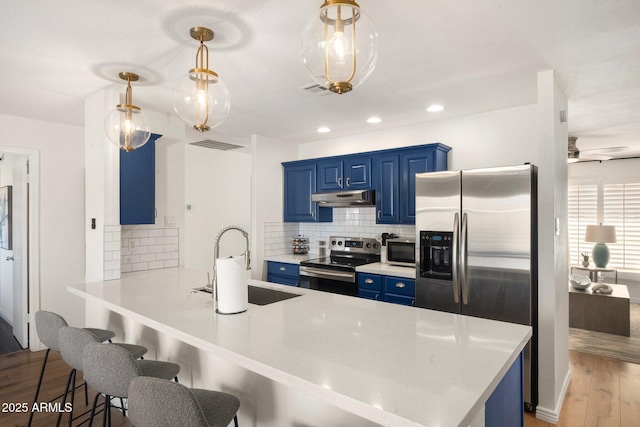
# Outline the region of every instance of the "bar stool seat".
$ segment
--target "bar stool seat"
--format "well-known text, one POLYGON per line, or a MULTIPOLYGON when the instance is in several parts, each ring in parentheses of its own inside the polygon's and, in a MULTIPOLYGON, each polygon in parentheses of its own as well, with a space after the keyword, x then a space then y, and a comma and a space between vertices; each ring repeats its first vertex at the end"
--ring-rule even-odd
POLYGON ((91 328, 82 328, 90 332, 95 335, 99 342, 104 342, 110 340, 115 337, 115 333, 112 331, 103 329, 91 328))
POLYGON ((180 425, 195 427, 226 427, 233 419, 236 427, 238 426, 237 417, 240 401, 236 396, 227 393, 200 389, 190 389, 180 384, 161 379, 148 377, 137 377, 131 381, 128 400, 130 421, 137 427, 170 427, 180 425))

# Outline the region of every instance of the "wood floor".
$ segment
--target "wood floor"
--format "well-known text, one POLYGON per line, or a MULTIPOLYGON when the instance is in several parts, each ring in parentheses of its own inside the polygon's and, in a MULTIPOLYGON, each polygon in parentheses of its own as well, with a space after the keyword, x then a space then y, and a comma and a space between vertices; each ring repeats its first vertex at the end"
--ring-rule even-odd
MULTIPOLYGON (((45 352, 41 351, 33 353, 29 349, 0 356, 0 409, 0 426, 4 427, 15 426, 26 426, 29 418, 29 413, 9 411, 8 403, 27 403, 30 407, 33 402, 34 393, 45 352)), ((70 369, 61 358, 58 352, 51 351, 38 401, 45 402, 61 394, 64 390, 68 374, 70 369)), ((75 416, 89 410, 95 393, 89 388, 89 406, 85 406, 83 390, 77 390, 73 411, 75 416)), ((41 412, 34 415, 32 426, 46 427, 55 425, 58 414, 54 413, 41 412)), ((118 410, 112 409, 112 427, 131 427, 130 423, 118 410)), ((62 424, 67 426, 68 420, 67 414, 63 414, 62 424)), ((101 425, 103 420, 99 419, 94 425, 101 425)))
MULTIPOLYGON (((640 427, 640 365, 578 352, 570 351, 570 366, 572 378, 562 409, 558 427, 640 427)), ((17 403, 26 403, 31 405, 42 361, 44 357, 44 351, 34 353, 25 350, 0 356, 0 404, 17 403)), ((38 401, 43 402, 53 398, 63 392, 69 369, 57 352, 51 352, 40 396, 38 401)), ((9 413, 2 411, 0 415, 0 427, 25 426, 28 420, 28 413, 9 413)), ((37 413, 34 417, 34 426, 54 426, 58 413, 37 413)), ((117 427, 132 426, 118 410, 112 410, 112 426, 117 427)), ((553 425, 535 418, 531 414, 526 414, 525 427, 549 427, 553 425)), ((84 403, 83 393, 76 393, 74 415, 89 409, 84 403)), ((89 395, 90 404, 94 393, 90 389, 89 395)))

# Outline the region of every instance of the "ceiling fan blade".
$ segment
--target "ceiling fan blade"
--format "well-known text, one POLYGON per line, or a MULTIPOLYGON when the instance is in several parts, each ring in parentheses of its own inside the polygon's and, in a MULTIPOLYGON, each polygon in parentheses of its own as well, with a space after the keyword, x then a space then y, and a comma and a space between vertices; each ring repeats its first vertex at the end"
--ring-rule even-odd
POLYGON ((579 159, 582 160, 595 160, 604 161, 612 159, 612 157, 607 155, 592 153, 584 153, 584 151, 581 151, 579 159))
POLYGON ((580 150, 581 153, 595 152, 602 153, 615 153, 629 150, 629 146, 616 146, 614 147, 601 147, 597 148, 587 149, 580 150))

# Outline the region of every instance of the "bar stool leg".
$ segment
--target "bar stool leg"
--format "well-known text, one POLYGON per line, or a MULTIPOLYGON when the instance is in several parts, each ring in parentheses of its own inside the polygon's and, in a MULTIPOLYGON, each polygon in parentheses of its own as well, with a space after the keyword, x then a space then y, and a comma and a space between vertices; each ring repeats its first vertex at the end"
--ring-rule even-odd
POLYGON ((95 411, 97 406, 97 402, 99 398, 100 394, 101 393, 96 393, 93 403, 89 420, 89 427, 92 427, 93 419, 95 415, 95 411))
MULTIPOLYGON (((76 370, 74 369, 73 368, 69 374, 62 401, 61 405, 64 407, 66 402, 66 400, 68 393, 72 378, 73 379, 75 385, 75 374, 76 370)), ((60 424, 63 412, 61 410, 58 414, 58 415, 56 423, 56 427, 58 427, 60 424)))
MULTIPOLYGON (((50 349, 47 349, 44 357, 40 374, 36 390, 34 399, 32 404, 36 404, 41 386, 46 365, 50 351, 50 349)), ((34 414, 33 410, 33 405, 31 407, 28 423, 27 426, 29 427, 31 426, 34 414)))

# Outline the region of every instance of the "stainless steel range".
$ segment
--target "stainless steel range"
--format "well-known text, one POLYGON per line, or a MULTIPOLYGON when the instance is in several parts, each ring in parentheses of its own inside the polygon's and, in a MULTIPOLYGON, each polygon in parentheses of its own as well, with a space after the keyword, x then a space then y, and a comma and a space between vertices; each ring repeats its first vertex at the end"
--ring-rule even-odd
POLYGON ((358 291, 356 276, 356 267, 362 265, 380 261, 380 245, 375 239, 369 238, 330 237, 329 242, 330 256, 300 262, 300 287, 347 295, 358 296, 358 291))

